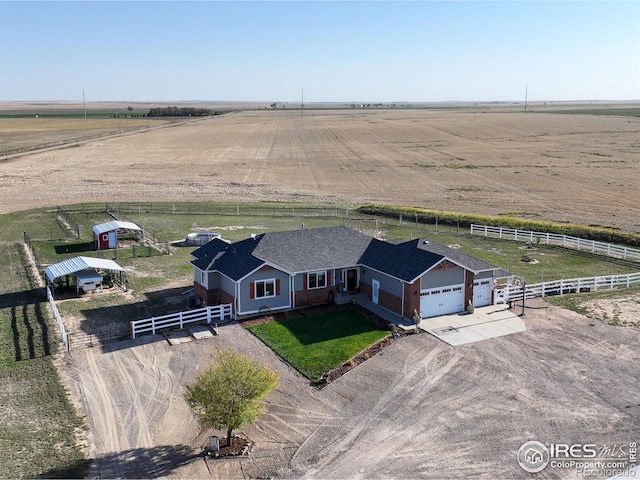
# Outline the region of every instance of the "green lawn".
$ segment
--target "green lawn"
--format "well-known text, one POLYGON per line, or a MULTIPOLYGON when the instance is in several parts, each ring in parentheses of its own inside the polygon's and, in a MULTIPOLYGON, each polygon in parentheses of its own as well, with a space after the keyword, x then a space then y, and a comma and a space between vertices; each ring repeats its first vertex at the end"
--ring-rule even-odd
POLYGON ((341 365, 360 352, 388 335, 390 330, 378 326, 365 317, 354 311, 346 309, 338 311, 266 323, 249 327, 249 330, 310 380, 317 380, 325 373, 341 365))

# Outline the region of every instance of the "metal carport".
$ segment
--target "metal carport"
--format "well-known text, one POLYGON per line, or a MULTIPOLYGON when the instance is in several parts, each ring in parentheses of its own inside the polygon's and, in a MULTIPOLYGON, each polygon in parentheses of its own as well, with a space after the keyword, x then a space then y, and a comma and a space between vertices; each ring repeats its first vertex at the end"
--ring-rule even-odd
POLYGON ((125 291, 127 290, 127 284, 126 271, 120 266, 112 260, 90 257, 80 256, 51 265, 45 268, 45 273, 50 284, 54 283, 56 279, 79 272, 86 270, 105 270, 112 273, 114 281, 125 291))

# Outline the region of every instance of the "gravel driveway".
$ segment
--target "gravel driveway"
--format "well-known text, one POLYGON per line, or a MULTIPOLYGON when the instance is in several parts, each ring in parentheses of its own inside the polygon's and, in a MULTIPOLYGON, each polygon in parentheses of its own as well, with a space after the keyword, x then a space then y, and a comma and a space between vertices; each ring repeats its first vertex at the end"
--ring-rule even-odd
MULTIPOLYGON (((63 376, 90 427, 89 454, 95 459, 92 477, 250 478, 269 476, 292 478, 530 478, 515 461, 518 448, 527 440, 555 443, 627 444, 640 439, 640 412, 639 329, 605 325, 537 300, 524 316, 528 331, 454 348, 425 333, 401 339, 320 391, 310 386, 307 380, 278 359, 271 351, 236 323, 222 326, 218 337, 171 346, 160 335, 111 344, 104 349, 75 350, 63 363, 63 376), (183 386, 224 347, 232 347, 274 367, 281 375, 279 388, 268 397, 268 404, 260 421, 241 430, 255 443, 251 454, 244 459, 210 460, 200 457, 200 447, 212 432, 200 430, 182 398, 183 386)), ((580 478, 573 470, 547 468, 538 478, 580 478)))

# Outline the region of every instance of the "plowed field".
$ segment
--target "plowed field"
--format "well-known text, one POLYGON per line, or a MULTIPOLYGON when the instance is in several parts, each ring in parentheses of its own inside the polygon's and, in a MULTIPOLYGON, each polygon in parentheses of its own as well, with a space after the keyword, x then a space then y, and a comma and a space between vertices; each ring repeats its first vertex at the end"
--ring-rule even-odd
MULTIPOLYGON (((504 111, 390 109, 386 110, 305 110, 304 115, 290 110, 242 111, 168 127, 114 135, 83 142, 73 148, 59 148, 11 157, 0 165, 0 212, 81 201, 282 200, 353 203, 377 202, 422 206, 435 209, 494 214, 514 214, 544 219, 609 226, 640 232, 640 118, 608 115, 568 114, 504 111)), ((30 121, 34 119, 8 119, 12 122, 30 121)), ((57 119, 39 119, 51 123, 57 119)))

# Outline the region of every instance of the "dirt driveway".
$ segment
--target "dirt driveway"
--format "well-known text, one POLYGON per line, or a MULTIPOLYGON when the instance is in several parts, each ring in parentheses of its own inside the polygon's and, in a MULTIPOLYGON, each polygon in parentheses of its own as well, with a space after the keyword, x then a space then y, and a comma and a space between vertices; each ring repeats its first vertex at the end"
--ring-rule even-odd
MULTIPOLYGON (((158 336, 111 344, 104 352, 96 348, 76 351, 64 363, 65 381, 85 414, 90 427, 90 455, 96 459, 91 477, 123 477, 240 478, 273 476, 291 478, 529 478, 516 462, 517 449, 526 441, 619 445, 640 440, 640 373, 638 369, 640 329, 610 326, 537 300, 530 305, 545 308, 527 310, 524 320, 528 331, 454 348, 425 333, 404 338, 320 391, 309 386, 307 381, 276 358, 272 352, 236 323, 221 327, 221 336, 171 347, 158 336), (266 412, 257 423, 242 430, 255 444, 250 456, 240 460, 209 461, 197 455, 209 432, 201 432, 182 399, 182 386, 224 346, 237 349, 271 365, 281 373, 280 387, 269 396, 266 412)), ((539 478, 580 478, 573 470, 547 467, 539 478)))

